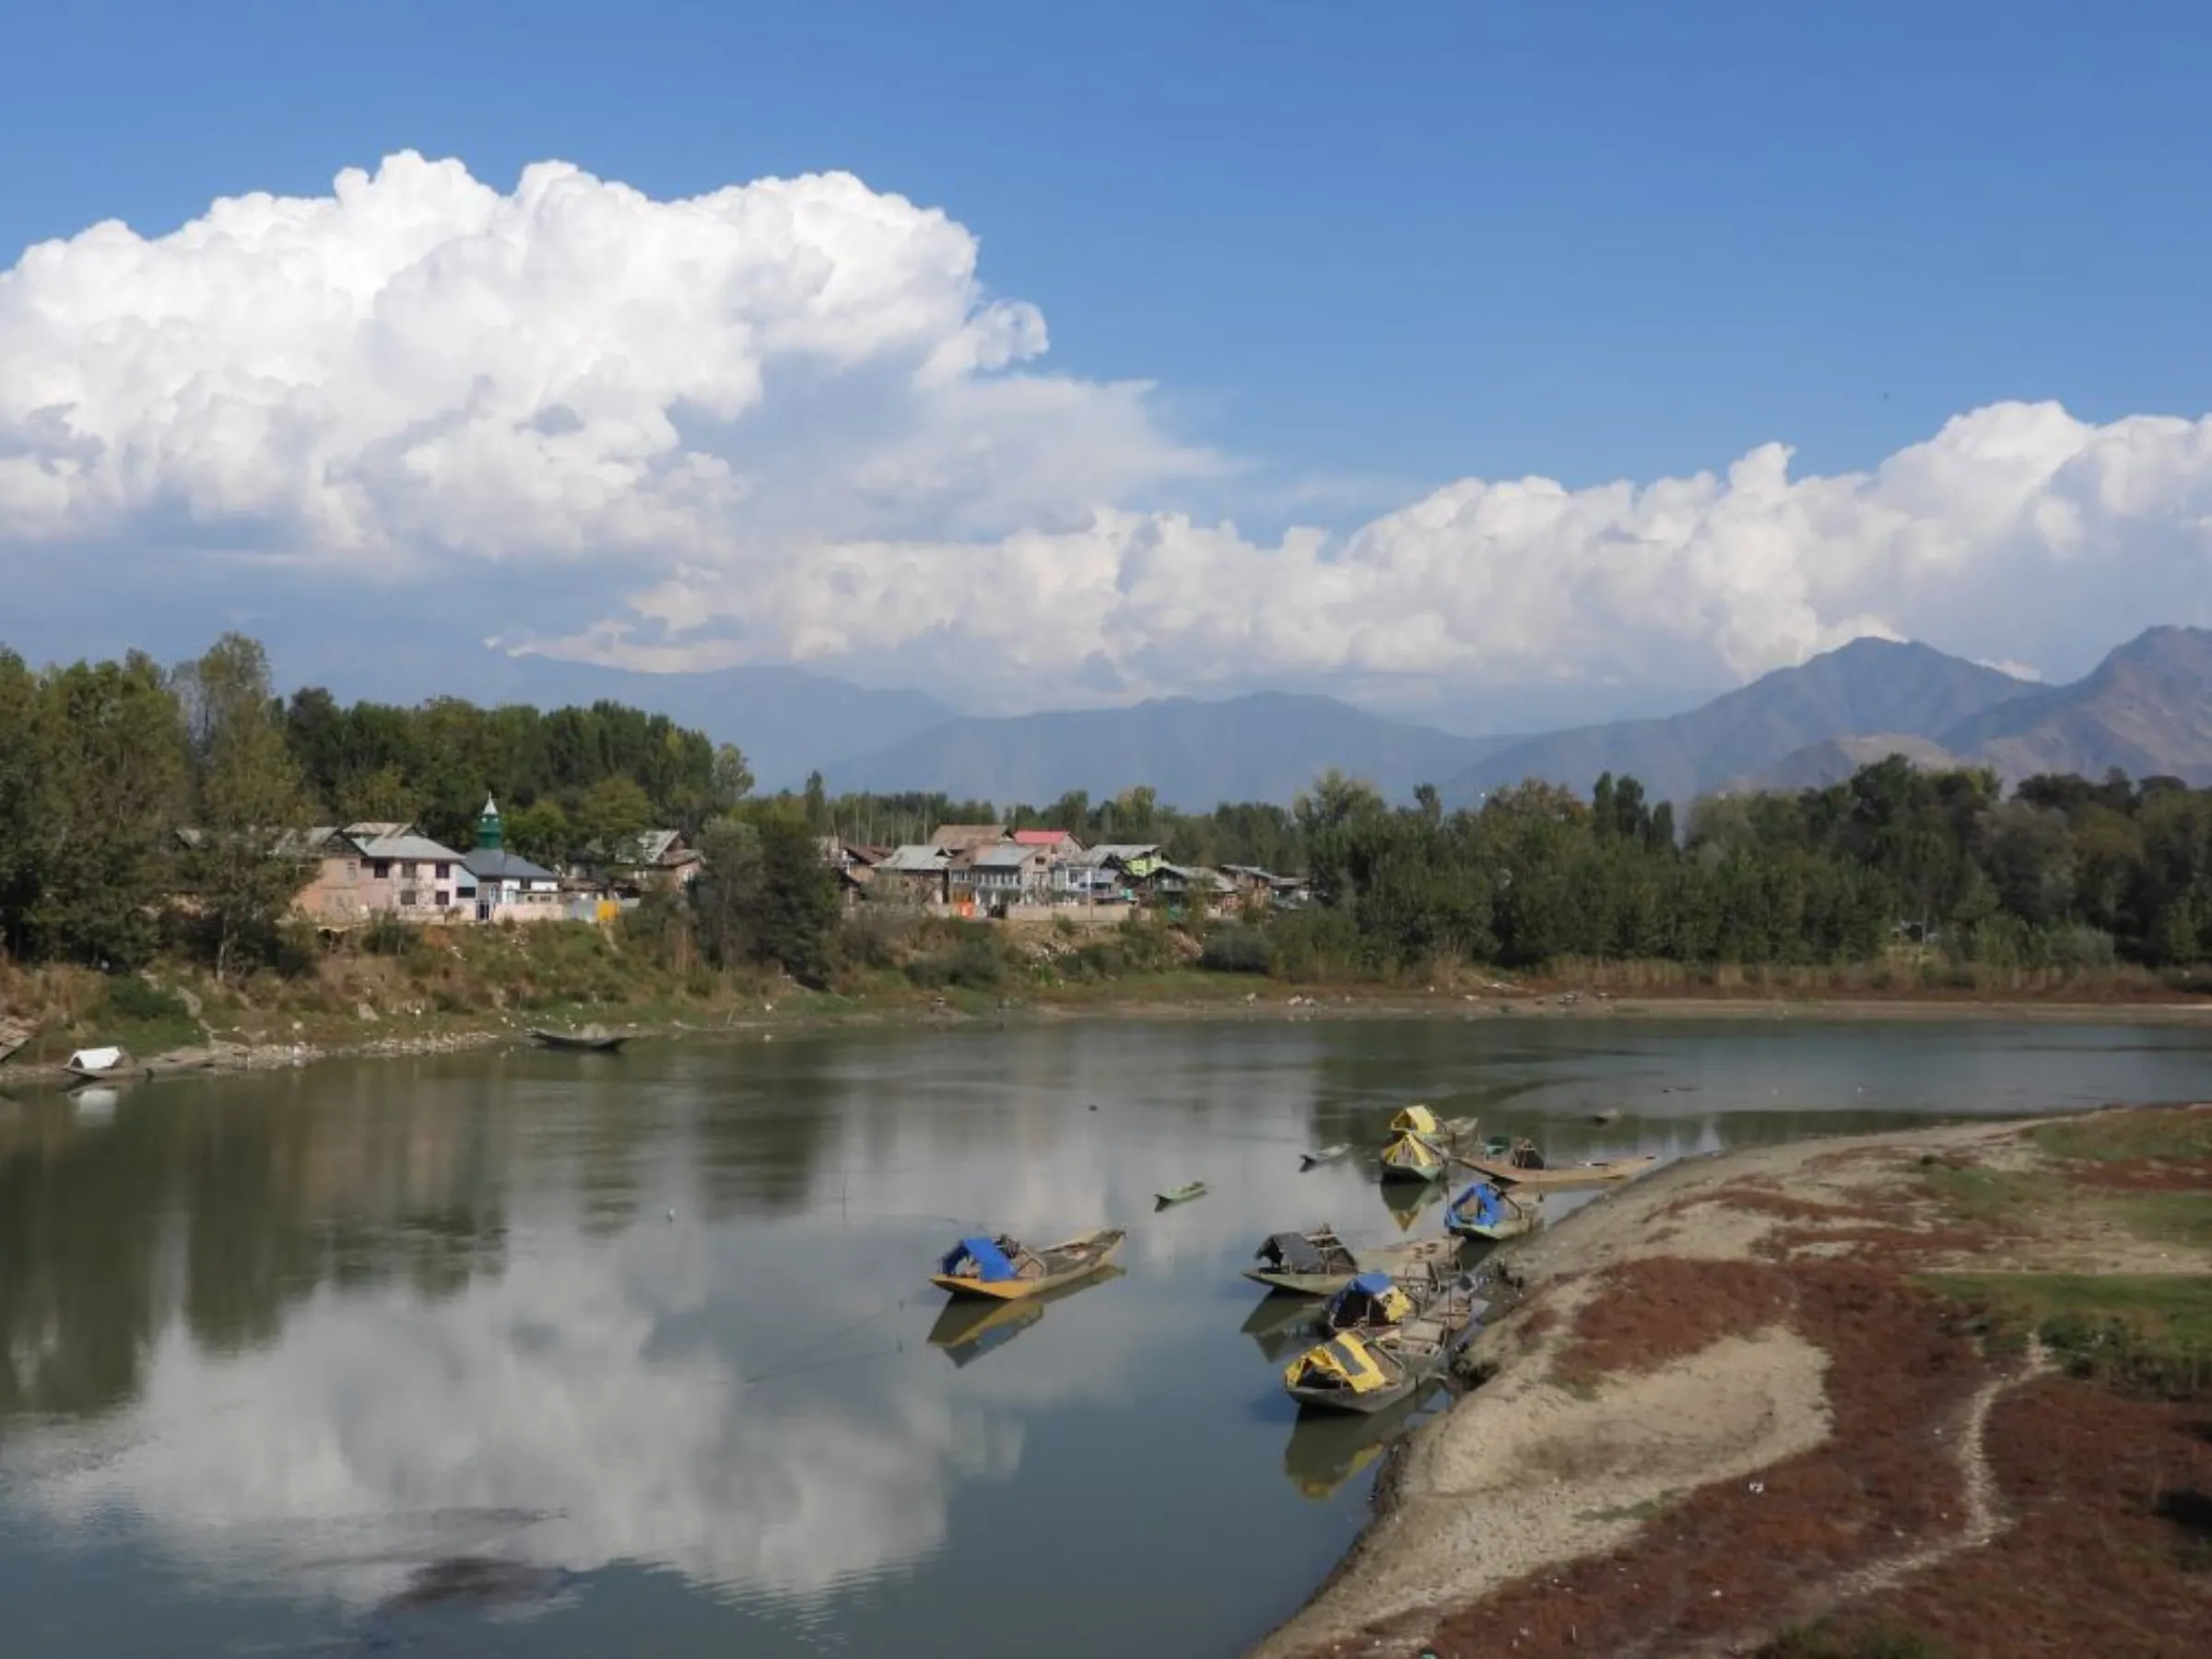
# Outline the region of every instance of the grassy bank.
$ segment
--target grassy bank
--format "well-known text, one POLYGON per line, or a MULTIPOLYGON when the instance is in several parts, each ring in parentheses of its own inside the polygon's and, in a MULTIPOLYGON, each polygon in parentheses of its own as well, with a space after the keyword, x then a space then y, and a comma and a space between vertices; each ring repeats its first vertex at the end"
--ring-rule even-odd
POLYGON ((1294 1017, 1358 1012, 1489 1018, 1509 1012, 1588 1015, 1798 1008, 1809 1013, 2140 1010, 2171 1017, 2194 996, 2192 986, 2125 966, 2004 974, 1912 959, 1852 967, 1688 968, 1670 963, 1567 960, 1519 975, 1479 964, 1436 963, 1412 973, 1375 974, 1315 961, 1298 973, 1259 930, 1236 923, 1188 925, 1149 919, 1101 930, 1065 924, 1013 926, 864 912, 833 936, 824 971, 808 986, 771 969, 714 970, 683 932, 647 913, 612 927, 567 923, 490 929, 371 929, 335 946, 295 940, 276 966, 219 981, 201 967, 172 960, 134 976, 0 962, 0 1027, 29 1033, 15 1068, 54 1063, 76 1047, 116 1042, 142 1057, 206 1044, 339 1046, 478 1034, 588 1020, 635 1027, 1006 1017, 1017 1011, 1077 1015, 1130 1009, 1170 1015, 1264 1011, 1294 1017))

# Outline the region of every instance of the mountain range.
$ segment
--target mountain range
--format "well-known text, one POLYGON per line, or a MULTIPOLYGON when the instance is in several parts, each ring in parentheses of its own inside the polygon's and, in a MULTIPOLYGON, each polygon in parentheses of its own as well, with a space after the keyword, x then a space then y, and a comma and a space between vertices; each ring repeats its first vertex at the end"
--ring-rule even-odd
POLYGON ((1437 785, 1448 805, 1474 805, 1488 792, 1534 776, 1585 792, 1604 771, 1638 777, 1651 798, 1686 802, 1714 790, 1819 787, 1893 751, 1922 766, 1990 765, 2009 782, 2041 771, 2165 775, 2212 784, 2212 630, 2160 626, 2113 650, 2090 675, 2068 686, 2044 686, 1915 643, 1864 638, 1671 716, 1581 727, 1537 735, 1463 736, 1367 712, 1328 697, 1265 692, 1217 700, 1165 699, 1122 708, 989 718, 959 715, 921 691, 867 689, 799 668, 755 667, 671 677, 507 658, 498 670, 499 693, 544 702, 607 697, 664 712, 744 748, 763 788, 793 787, 818 768, 830 791, 940 792, 959 799, 1043 805, 1079 789, 1100 800, 1135 784, 1150 784, 1164 804, 1201 810, 1225 800, 1288 801, 1334 766, 1401 800, 1422 782, 1437 785))

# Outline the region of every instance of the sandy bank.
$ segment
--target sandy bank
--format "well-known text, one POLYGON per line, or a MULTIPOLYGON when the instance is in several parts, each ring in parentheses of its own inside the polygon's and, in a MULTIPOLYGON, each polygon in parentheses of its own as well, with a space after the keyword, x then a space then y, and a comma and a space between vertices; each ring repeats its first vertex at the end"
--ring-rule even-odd
POLYGON ((2049 1179, 2028 1124, 2010 1122, 1812 1141, 1683 1161, 1600 1200, 1512 1250, 1526 1299, 1472 1350, 1489 1379, 1414 1438, 1383 1479, 1374 1523, 1314 1601, 1256 1650, 1262 1659, 1494 1653, 1750 1653, 1778 1628, 1895 1586, 1936 1561, 1988 1545, 2008 1522, 1982 1447, 1993 1410, 2038 1370, 2032 1354, 1994 1357, 1947 1329, 1916 1276, 1955 1269, 2184 1275, 2212 1273, 2212 1251, 2146 1240, 2069 1210, 2059 1226, 2032 1209, 1987 1226, 1963 1218, 1947 1184, 2049 1179))

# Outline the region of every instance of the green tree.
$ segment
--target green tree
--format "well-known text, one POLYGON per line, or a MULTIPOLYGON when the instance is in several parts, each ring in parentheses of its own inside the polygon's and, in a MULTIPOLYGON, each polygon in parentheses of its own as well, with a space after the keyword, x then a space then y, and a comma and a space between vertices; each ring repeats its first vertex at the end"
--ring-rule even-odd
POLYGON ((617 867, 635 864, 641 856, 640 839, 653 827, 653 804, 643 789, 628 775, 615 774, 601 779, 585 791, 574 812, 575 830, 593 855, 617 867))
POLYGON ((576 850, 577 830, 557 801, 540 800, 502 814, 503 838, 508 848, 522 856, 556 870, 567 862, 576 850))
POLYGON ((273 951, 278 925, 307 878, 313 853, 296 838, 306 818, 306 793, 276 716, 265 653, 257 641, 227 633, 201 658, 178 669, 175 678, 192 765, 195 830, 182 864, 208 931, 218 982, 241 950, 265 960, 273 951))
POLYGON ((40 756, 47 781, 41 851, 45 877, 29 925, 41 953, 112 969, 136 968, 151 957, 159 939, 159 918, 171 892, 173 851, 187 797, 183 728, 167 676, 143 653, 133 653, 121 663, 78 664, 49 674, 42 682, 40 756))

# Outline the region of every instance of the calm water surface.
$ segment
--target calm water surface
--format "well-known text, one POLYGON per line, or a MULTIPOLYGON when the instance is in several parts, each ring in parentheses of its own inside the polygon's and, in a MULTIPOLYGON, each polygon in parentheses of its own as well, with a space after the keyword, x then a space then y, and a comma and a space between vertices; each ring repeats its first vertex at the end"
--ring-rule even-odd
POLYGON ((1415 1098, 1542 1139, 1555 1156, 1695 1151, 1857 1126, 2206 1093, 2212 1039, 2191 1030, 1926 1025, 1528 1023, 1099 1024, 643 1046, 615 1060, 510 1052, 0 1102, 0 1594, 9 1653, 706 1655, 1230 1655, 1295 1607, 1359 1528, 1377 1450, 1371 1430, 1297 1426, 1270 1359, 1292 1338, 1238 1272, 1266 1231, 1329 1220, 1357 1241, 1436 1230, 1439 1212, 1394 1213, 1360 1167, 1298 1172, 1300 1147, 1375 1137, 1391 1110, 1415 1098), (982 1329, 947 1317, 923 1276, 957 1231, 989 1225, 1045 1241, 1111 1221, 1130 1228, 1121 1277, 982 1329), (1156 1216, 1151 1192, 1197 1176, 1209 1197, 1156 1216), (1586 1116, 1616 1103, 1627 1115, 1602 1132, 1586 1116))

